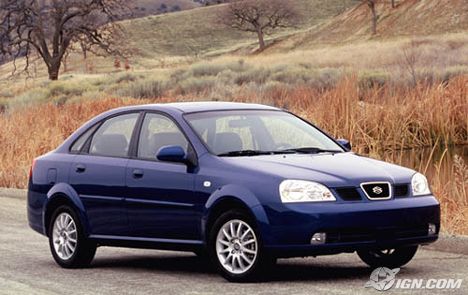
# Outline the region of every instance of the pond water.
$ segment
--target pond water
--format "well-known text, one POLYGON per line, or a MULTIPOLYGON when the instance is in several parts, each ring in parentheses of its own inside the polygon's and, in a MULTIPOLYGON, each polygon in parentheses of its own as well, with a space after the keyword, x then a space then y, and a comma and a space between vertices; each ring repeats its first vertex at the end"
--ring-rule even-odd
POLYGON ((378 157, 387 161, 410 168, 414 169, 426 175, 430 181, 433 177, 438 177, 445 183, 454 178, 455 164, 455 157, 457 156, 461 158, 466 166, 468 163, 468 145, 464 145, 462 146, 457 146, 446 148, 429 148, 409 149, 397 151, 383 152, 378 157))

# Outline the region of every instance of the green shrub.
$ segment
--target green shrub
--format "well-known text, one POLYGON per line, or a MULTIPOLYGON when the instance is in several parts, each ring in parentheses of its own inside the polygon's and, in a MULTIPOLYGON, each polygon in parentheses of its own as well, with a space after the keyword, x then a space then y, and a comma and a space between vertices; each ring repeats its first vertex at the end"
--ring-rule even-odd
POLYGON ((12 91, 7 89, 4 89, 0 90, 0 98, 10 98, 14 97, 14 95, 12 91))
POLYGON ((247 83, 253 82, 258 84, 262 84, 266 83, 269 79, 271 74, 271 69, 267 69, 262 67, 260 68, 253 68, 248 70, 244 72, 239 73, 235 78, 234 81, 235 84, 240 85, 249 84, 247 83))
POLYGON ((215 76, 226 68, 224 67, 226 66, 215 64, 199 63, 191 66, 190 71, 193 77, 211 76, 215 76))
POLYGON ((49 87, 49 97, 62 96, 62 95, 73 96, 80 96, 85 90, 87 85, 82 83, 84 81, 72 83, 70 82, 63 82, 59 81, 61 82, 55 82, 50 84, 49 87))
POLYGON ((226 65, 225 67, 233 72, 243 72, 251 68, 252 66, 248 64, 247 65, 243 59, 241 59, 236 62, 233 62, 226 65))
POLYGON ((381 87, 385 85, 389 80, 389 74, 384 72, 376 71, 365 71, 360 73, 359 74, 359 86, 362 88, 366 88, 381 87))
POLYGON ((189 94, 198 94, 202 93, 207 92, 215 86, 217 79, 216 77, 207 76, 203 77, 194 78, 194 77, 183 80, 177 83, 175 91, 176 94, 184 95, 189 94))
POLYGON ((302 84, 306 83, 312 79, 313 79, 313 71, 302 68, 290 66, 283 66, 279 67, 275 67, 272 71, 271 78, 272 81, 276 81, 291 84, 302 84))
POLYGON ((133 82, 138 78, 134 75, 129 73, 125 73, 125 74, 117 76, 115 80, 113 81, 118 84, 119 84, 123 82, 133 82))
POLYGON ((46 103, 49 97, 49 92, 47 89, 41 88, 35 88, 16 97, 8 100, 8 108, 12 108, 21 107, 27 105, 39 103, 46 103))
POLYGON ((344 72, 345 71, 334 68, 324 68, 320 69, 314 73, 315 77, 311 80, 310 84, 315 87, 325 89, 329 89, 335 86, 338 82, 344 76, 344 72))
POLYGON ((154 98, 158 98, 163 96, 166 89, 166 85, 163 81, 155 80, 139 80, 122 87, 120 85, 115 92, 116 96, 126 97, 130 97, 142 99, 154 98))
POLYGON ((455 77, 468 74, 468 67, 460 65, 461 66, 455 66, 446 68, 441 72, 438 73, 439 77, 438 77, 441 82, 447 83, 447 82, 455 77))

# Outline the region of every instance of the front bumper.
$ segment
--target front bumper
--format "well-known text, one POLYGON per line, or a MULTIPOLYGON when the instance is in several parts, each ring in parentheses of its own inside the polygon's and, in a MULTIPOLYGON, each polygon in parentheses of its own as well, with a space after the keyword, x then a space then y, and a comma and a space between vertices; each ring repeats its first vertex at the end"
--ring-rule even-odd
POLYGON ((437 240, 440 224, 440 209, 438 201, 432 196, 426 196, 382 201, 360 202, 281 204, 263 206, 269 223, 261 226, 263 239, 266 249, 279 257, 286 257, 331 254, 343 252, 351 252, 365 248, 389 248, 408 245, 414 245, 430 243, 437 240), (328 235, 324 244, 311 244, 312 234, 324 231, 328 235), (436 234, 429 234, 428 228, 429 223, 436 224, 436 234))

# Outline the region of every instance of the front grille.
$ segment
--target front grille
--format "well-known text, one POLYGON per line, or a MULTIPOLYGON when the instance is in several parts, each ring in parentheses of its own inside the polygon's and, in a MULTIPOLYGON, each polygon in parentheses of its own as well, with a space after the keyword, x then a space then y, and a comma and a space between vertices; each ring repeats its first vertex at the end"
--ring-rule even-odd
POLYGON ((361 200, 361 197, 357 189, 353 187, 345 187, 341 188, 336 188, 335 190, 337 194, 338 194, 340 198, 346 201, 352 201, 361 200))
POLYGON ((409 196, 408 195, 409 185, 407 184, 395 184, 393 188, 393 193, 395 198, 400 198, 409 196))
POLYGON ((369 199, 373 200, 386 199, 390 198, 391 197, 390 192, 390 184, 386 182, 374 182, 370 183, 365 183, 361 184, 361 187, 369 199))

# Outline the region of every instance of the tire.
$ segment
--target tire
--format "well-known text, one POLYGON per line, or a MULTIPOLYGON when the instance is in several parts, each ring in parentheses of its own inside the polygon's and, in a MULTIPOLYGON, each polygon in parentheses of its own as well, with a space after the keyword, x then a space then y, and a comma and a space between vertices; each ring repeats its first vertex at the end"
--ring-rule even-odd
POLYGON ((97 245, 85 237, 81 223, 75 211, 69 205, 65 205, 57 208, 54 212, 51 219, 48 230, 49 244, 52 255, 57 264, 64 268, 80 268, 89 266, 95 255, 97 245))
POLYGON ((208 253, 212 262, 221 275, 230 282, 247 282, 258 281, 265 278, 266 268, 274 265, 276 259, 266 254, 258 231, 253 220, 246 214, 241 211, 235 210, 231 210, 220 215, 214 223, 209 233, 208 248, 208 253))
POLYGON ((386 267, 393 268, 400 267, 407 264, 413 258, 417 251, 418 246, 407 246, 393 249, 377 250, 362 250, 356 251, 361 260, 371 267, 373 268, 380 267, 386 267))
POLYGON ((200 259, 203 260, 208 260, 208 255, 205 249, 198 249, 192 252, 200 259))

